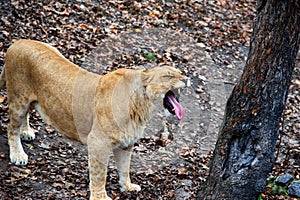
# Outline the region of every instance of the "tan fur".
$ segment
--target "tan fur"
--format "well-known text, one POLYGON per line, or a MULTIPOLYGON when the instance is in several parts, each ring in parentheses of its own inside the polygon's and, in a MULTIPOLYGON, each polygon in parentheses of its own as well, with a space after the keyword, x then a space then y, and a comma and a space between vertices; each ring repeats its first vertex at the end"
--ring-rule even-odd
POLYGON ((88 146, 90 178, 90 188, 91 194, 90 199, 110 199, 107 195, 105 189, 107 166, 111 150, 114 154, 119 172, 121 190, 134 191, 140 191, 140 186, 131 183, 129 175, 130 158, 134 142, 143 136, 144 127, 149 118, 156 103, 162 104, 162 98, 168 90, 185 86, 181 80, 185 78, 180 71, 172 67, 157 67, 146 70, 138 70, 120 69, 103 76, 98 75, 85 71, 67 60, 54 48, 44 43, 28 40, 18 40, 8 50, 5 62, 5 72, 1 73, 0 86, 4 87, 6 83, 10 117, 10 123, 8 127, 8 136, 10 148, 10 160, 17 165, 27 165, 28 158, 21 145, 20 135, 27 140, 34 140, 34 132, 28 125, 28 113, 31 108, 35 108, 46 122, 52 125, 66 137, 80 141, 88 146))

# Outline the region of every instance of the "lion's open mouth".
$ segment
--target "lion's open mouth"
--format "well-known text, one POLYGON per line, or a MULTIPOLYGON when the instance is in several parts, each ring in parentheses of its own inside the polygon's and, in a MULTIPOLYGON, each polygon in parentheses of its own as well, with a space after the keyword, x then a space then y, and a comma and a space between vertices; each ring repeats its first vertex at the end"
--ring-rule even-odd
POLYGON ((183 108, 178 101, 178 99, 173 91, 169 90, 165 95, 165 96, 163 100, 163 104, 166 109, 168 109, 168 110, 171 114, 176 115, 176 116, 180 121, 183 118, 184 114, 184 110, 183 108))

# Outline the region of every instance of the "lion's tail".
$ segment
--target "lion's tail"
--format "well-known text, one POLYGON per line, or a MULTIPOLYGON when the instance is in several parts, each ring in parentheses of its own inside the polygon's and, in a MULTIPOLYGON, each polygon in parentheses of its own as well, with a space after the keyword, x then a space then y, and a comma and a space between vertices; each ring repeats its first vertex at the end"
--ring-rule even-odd
POLYGON ((6 84, 5 73, 5 66, 4 66, 0 76, 0 89, 4 88, 6 84))

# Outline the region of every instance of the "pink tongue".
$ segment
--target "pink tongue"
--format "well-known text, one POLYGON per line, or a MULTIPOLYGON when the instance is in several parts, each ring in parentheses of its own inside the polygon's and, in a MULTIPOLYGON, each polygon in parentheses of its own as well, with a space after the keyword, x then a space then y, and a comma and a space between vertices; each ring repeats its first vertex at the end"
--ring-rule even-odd
POLYGON ((184 114, 184 110, 177 100, 172 96, 168 96, 168 99, 170 103, 171 103, 174 108, 174 112, 175 112, 177 118, 180 120, 183 118, 184 114))

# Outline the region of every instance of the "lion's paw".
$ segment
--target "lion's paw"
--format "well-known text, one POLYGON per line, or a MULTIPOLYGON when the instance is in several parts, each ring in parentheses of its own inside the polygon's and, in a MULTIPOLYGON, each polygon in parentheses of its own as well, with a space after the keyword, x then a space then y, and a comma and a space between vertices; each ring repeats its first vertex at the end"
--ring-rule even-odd
POLYGON ((103 198, 100 200, 113 200, 109 197, 105 197, 107 198, 103 198))
POLYGON ((34 131, 30 128, 29 128, 25 131, 24 129, 22 132, 22 139, 26 141, 31 141, 35 139, 35 135, 34 131))
POLYGON ((89 200, 112 200, 108 195, 107 197, 106 191, 101 190, 99 191, 95 190, 91 190, 91 192, 89 200))
POLYGON ((12 163, 16 165, 20 165, 22 166, 27 164, 28 162, 28 156, 24 151, 12 152, 11 150, 10 155, 10 159, 12 163))
POLYGON ((99 198, 95 197, 95 198, 91 196, 90 199, 91 200, 113 200, 111 198, 107 196, 105 197, 101 197, 99 198))
POLYGON ((141 188, 139 185, 131 183, 127 183, 126 185, 121 185, 121 189, 120 187, 121 192, 128 191, 134 191, 138 192, 142 189, 141 188))

